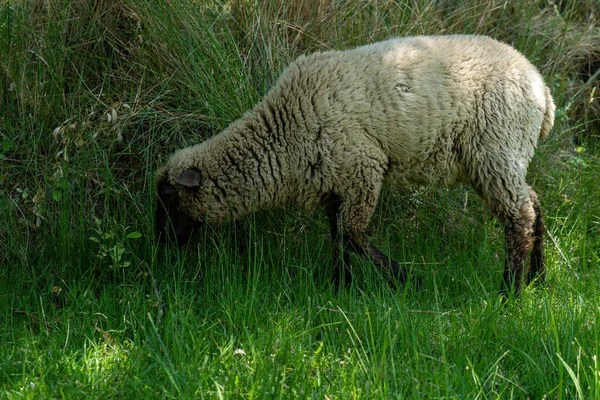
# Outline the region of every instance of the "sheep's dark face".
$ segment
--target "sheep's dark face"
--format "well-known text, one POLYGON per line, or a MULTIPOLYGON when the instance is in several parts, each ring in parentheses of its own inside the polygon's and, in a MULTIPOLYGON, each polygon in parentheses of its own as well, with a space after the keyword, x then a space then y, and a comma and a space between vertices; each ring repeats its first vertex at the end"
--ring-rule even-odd
POLYGON ((168 182, 166 174, 163 176, 159 176, 157 184, 157 192, 158 196, 155 214, 155 226, 157 238, 162 242, 175 239, 176 243, 181 246, 188 242, 199 223, 195 220, 181 208, 179 195, 175 186, 168 182))

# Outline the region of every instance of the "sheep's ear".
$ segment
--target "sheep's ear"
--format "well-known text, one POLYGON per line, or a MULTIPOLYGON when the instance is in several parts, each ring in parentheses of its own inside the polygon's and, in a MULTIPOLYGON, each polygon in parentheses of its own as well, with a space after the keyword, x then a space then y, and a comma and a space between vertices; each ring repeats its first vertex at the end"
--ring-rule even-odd
POLYGON ((201 175, 199 170, 195 169, 187 169, 179 175, 174 178, 175 182, 183 186, 190 188, 195 188, 200 186, 201 179, 201 175))

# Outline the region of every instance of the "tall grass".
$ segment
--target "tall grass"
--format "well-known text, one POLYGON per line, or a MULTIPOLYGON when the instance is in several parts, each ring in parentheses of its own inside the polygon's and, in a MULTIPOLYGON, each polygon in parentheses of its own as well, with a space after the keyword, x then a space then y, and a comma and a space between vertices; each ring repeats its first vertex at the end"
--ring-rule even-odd
POLYGON ((600 192, 597 185, 600 162, 597 74, 600 39, 595 0, 551 2, 531 0, 519 3, 490 0, 432 1, 183 1, 97 0, 93 1, 0 1, 0 392, 4 398, 28 397, 314 398, 527 398, 597 398, 600 394, 599 331, 600 192), (424 279, 420 292, 409 286, 393 291, 368 261, 352 258, 355 283, 349 291, 333 292, 329 284, 331 256, 325 216, 294 209, 264 211, 236 224, 205 227, 195 242, 182 249, 157 245, 153 237, 154 172, 173 150, 216 134, 261 98, 288 62, 303 53, 358 45, 390 37, 423 34, 485 33, 513 45, 538 65, 550 84, 558 106, 556 127, 548 140, 541 144, 530 168, 530 181, 541 196, 549 232, 546 251, 549 274, 547 286, 528 288, 520 300, 498 305, 497 294, 503 266, 503 232, 473 192, 463 188, 385 188, 372 228, 373 240, 424 279))

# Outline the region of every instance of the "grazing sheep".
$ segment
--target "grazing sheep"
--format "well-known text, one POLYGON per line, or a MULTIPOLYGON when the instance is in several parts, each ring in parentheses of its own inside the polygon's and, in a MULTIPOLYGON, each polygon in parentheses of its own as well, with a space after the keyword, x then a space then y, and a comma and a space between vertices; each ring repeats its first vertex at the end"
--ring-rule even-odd
POLYGON ((523 281, 544 277, 543 237, 545 229, 537 195, 526 183, 526 173, 538 140, 546 137, 553 124, 555 107, 549 90, 535 67, 523 56, 511 47, 484 36, 457 35, 409 37, 389 40, 346 51, 329 51, 300 57, 288 67, 262 101, 218 135, 197 145, 177 151, 157 174, 158 205, 156 216, 157 231, 162 238, 171 229, 179 242, 185 242, 198 221, 218 222, 242 216, 256 210, 293 203, 309 208, 324 208, 329 219, 334 252, 335 282, 350 285, 349 250, 371 259, 380 270, 401 282, 407 280, 407 273, 370 243, 365 232, 376 206, 382 185, 436 184, 445 186, 462 183, 471 185, 498 218, 505 222, 507 254, 503 290, 521 291, 523 281), (531 267, 528 273, 524 263, 531 252, 531 267))

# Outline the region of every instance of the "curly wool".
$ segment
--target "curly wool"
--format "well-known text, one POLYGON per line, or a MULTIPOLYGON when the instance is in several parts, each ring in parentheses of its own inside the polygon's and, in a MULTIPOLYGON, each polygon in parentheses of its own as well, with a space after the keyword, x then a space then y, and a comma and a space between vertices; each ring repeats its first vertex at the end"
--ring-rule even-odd
MULTIPOLYGON (((168 184, 176 191, 179 210, 196 220, 221 221, 230 217, 236 218, 258 209, 294 203, 307 208, 326 207, 335 199, 344 232, 361 233, 366 229, 377 203, 381 186, 386 183, 402 186, 413 184, 452 185, 462 183, 472 186, 500 219, 514 221, 527 220, 522 235, 530 235, 533 203, 525 177, 538 140, 546 137, 553 124, 555 107, 550 92, 536 68, 512 47, 484 36, 456 35, 397 38, 345 51, 330 51, 302 56, 288 66, 262 101, 218 135, 200 144, 176 152, 158 174, 158 187, 168 184)), ((532 244, 524 243, 528 252, 532 244)))

